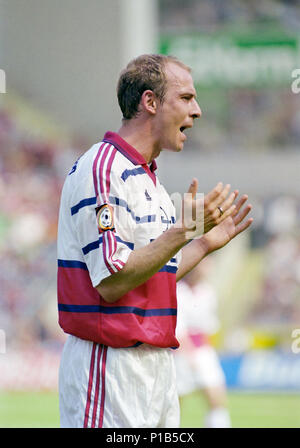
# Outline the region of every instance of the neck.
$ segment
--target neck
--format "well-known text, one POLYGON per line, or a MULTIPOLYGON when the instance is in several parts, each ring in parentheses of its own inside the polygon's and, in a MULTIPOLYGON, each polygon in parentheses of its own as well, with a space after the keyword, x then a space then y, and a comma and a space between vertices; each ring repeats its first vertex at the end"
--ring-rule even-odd
POLYGON ((143 156, 147 163, 149 163, 159 155, 161 151, 161 149, 154 139, 150 121, 144 121, 141 119, 136 118, 131 120, 123 121, 122 125, 118 131, 119 135, 132 146, 143 156))

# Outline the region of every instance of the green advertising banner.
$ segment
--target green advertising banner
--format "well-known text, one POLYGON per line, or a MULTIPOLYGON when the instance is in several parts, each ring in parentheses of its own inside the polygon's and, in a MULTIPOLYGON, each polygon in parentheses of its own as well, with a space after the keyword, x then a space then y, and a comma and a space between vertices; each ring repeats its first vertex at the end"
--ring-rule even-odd
POLYGON ((296 68, 300 68, 300 36, 292 36, 279 32, 271 33, 250 31, 246 32, 233 33, 227 32, 212 34, 193 33, 162 35, 160 41, 160 53, 169 54, 176 56, 185 63, 192 68, 195 85, 199 87, 232 86, 274 86, 278 85, 285 86, 290 86, 292 81, 292 71, 296 68))

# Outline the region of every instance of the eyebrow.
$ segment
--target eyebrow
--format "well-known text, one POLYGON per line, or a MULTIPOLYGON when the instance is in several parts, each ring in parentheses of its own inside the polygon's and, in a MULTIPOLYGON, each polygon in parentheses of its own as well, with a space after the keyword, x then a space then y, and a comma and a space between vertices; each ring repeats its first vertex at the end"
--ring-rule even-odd
POLYGON ((180 93, 180 96, 187 96, 194 97, 195 99, 197 98, 197 94, 196 91, 184 91, 180 93))

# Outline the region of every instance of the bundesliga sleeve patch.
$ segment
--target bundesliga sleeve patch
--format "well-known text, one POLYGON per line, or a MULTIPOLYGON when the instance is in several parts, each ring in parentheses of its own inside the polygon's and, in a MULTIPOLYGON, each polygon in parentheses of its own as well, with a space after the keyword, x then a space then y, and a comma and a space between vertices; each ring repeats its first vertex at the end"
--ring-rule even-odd
POLYGON ((102 232, 109 230, 114 230, 113 211, 113 210, 111 206, 107 204, 103 204, 102 206, 96 209, 97 223, 99 231, 102 232))

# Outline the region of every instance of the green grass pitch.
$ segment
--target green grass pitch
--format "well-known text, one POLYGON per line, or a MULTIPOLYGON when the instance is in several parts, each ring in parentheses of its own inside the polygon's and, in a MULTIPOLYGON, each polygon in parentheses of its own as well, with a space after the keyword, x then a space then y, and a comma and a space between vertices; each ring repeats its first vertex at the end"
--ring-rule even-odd
MULTIPOLYGON (((249 393, 235 392, 230 391, 228 395, 229 408, 232 420, 232 426, 236 428, 300 428, 300 394, 249 393)), ((0 428, 59 428, 58 396, 56 392, 0 392, 0 428)), ((181 426, 184 428, 195 428, 202 427, 205 410, 205 403, 201 395, 194 394, 184 397, 182 403, 182 414, 181 426)))

